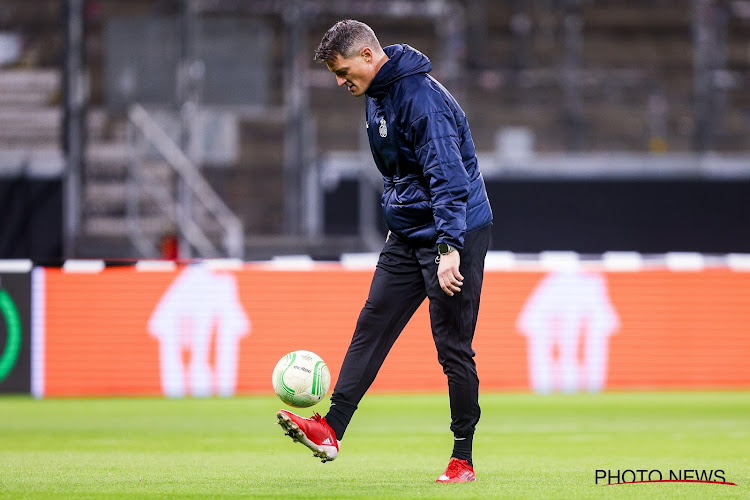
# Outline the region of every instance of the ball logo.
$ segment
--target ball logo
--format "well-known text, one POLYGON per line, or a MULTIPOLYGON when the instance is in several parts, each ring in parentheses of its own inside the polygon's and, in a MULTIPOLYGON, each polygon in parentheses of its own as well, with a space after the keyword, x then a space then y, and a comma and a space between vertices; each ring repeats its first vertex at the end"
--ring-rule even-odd
POLYGON ((16 363, 20 349, 21 341, 21 324, 18 311, 13 300, 7 291, 0 289, 0 312, 5 324, 6 336, 5 347, 0 354, 0 382, 2 382, 10 373, 16 363))
POLYGON ((381 118, 379 128, 379 133, 382 138, 388 137, 387 136, 387 129, 386 122, 384 118, 381 118))

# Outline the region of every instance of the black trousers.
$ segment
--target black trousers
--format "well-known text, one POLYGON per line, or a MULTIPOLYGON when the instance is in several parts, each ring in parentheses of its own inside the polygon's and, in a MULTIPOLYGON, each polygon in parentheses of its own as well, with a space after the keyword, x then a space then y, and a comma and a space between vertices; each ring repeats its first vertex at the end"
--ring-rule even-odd
POLYGON ((409 320, 427 296, 428 297, 431 327, 439 361, 448 380, 451 414, 451 429, 456 437, 466 437, 473 434, 480 417, 480 407, 478 401, 478 380, 472 343, 477 320, 483 277, 485 257, 489 247, 491 228, 487 226, 466 234, 459 269, 464 279, 461 291, 450 297, 441 289, 437 278, 438 258, 436 245, 425 247, 414 247, 392 234, 382 250, 373 278, 368 298, 360 314, 352 340, 345 357, 331 400, 331 408, 326 416, 327 421, 341 439, 360 401, 374 380, 392 346, 409 320))

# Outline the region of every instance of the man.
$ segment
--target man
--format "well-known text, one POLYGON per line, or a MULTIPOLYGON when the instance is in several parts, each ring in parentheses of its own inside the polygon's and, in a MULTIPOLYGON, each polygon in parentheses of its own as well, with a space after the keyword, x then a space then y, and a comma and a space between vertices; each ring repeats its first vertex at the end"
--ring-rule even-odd
POLYGON ((492 214, 465 114, 450 93, 428 74, 432 68, 429 58, 405 44, 382 48, 371 28, 355 20, 342 20, 326 32, 315 54, 315 59, 324 61, 340 86, 345 85, 353 96, 366 95, 366 125, 372 154, 384 180, 383 209, 389 232, 374 274, 369 295, 358 321, 331 398, 331 408, 324 418, 316 413, 310 420, 281 409, 276 415, 286 434, 310 448, 323 462, 337 458, 340 441, 362 397, 370 386, 397 337, 422 302, 428 296, 432 332, 441 365, 448 379, 454 448, 447 470, 436 482, 463 482, 475 480, 472 459, 472 438, 480 416, 477 375, 472 344, 479 305, 485 258, 489 245, 492 214))

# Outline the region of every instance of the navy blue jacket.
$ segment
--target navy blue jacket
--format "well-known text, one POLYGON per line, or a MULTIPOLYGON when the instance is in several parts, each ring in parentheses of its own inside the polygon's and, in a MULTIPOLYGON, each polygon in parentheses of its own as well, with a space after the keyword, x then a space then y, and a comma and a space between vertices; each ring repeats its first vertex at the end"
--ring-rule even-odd
POLYGON ((479 170, 473 142, 465 114, 451 94, 437 81, 427 73, 433 68, 428 58, 413 47, 403 44, 384 48, 389 59, 381 68, 366 92, 366 116, 369 142, 376 165, 384 178, 384 191, 381 203, 389 230, 410 243, 421 246, 444 242, 462 250, 465 233, 489 225, 492 221, 492 214, 483 179, 479 170))

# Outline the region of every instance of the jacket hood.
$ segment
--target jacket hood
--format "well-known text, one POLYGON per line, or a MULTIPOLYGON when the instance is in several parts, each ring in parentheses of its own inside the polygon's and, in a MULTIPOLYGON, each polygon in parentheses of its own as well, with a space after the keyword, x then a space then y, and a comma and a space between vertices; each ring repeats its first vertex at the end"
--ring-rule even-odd
POLYGON ((366 92, 366 95, 375 98, 379 98, 383 96, 387 93, 389 87, 396 81, 404 77, 420 73, 429 73, 432 69, 432 65, 428 57, 407 44, 398 44, 385 47, 384 50, 389 59, 380 69, 366 92))

